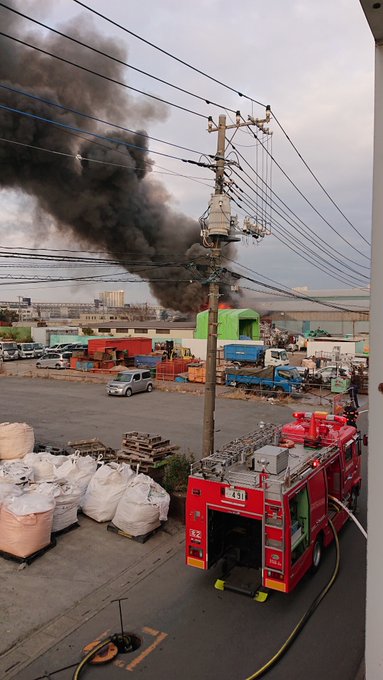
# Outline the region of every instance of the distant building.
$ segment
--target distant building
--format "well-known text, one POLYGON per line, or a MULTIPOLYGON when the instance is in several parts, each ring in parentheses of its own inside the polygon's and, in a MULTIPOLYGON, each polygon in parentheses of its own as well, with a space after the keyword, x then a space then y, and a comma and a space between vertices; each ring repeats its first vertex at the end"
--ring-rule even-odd
POLYGON ((125 294, 123 290, 116 291, 104 291, 100 292, 99 297, 100 301, 106 308, 113 307, 123 307, 125 303, 124 298, 125 294))
MULTIPOLYGON (((260 339, 260 316, 256 311, 249 309, 220 309, 218 312, 218 321, 217 338, 223 340, 237 340, 246 339, 256 341, 260 339)), ((208 334, 208 310, 197 313, 195 338, 200 339, 206 339, 208 334)))

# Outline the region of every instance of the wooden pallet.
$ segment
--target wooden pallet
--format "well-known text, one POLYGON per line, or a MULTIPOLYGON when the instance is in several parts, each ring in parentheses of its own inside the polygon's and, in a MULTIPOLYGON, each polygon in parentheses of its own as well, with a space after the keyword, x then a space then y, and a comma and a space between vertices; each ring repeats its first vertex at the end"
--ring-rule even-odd
POLYGON ((50 543, 46 546, 28 556, 25 557, 14 555, 5 551, 0 551, 0 556, 7 560, 13 561, 22 564, 30 565, 33 561, 43 555, 49 550, 56 546, 56 539, 52 534, 50 543))
POLYGON ((111 531, 116 534, 143 544, 160 529, 161 529, 161 525, 153 530, 145 534, 137 536, 134 536, 120 529, 111 522, 107 526, 107 530, 111 531))
POLYGON ((55 538, 70 532, 80 527, 80 525, 78 521, 60 530, 53 532, 52 531, 52 536, 56 537, 55 538))

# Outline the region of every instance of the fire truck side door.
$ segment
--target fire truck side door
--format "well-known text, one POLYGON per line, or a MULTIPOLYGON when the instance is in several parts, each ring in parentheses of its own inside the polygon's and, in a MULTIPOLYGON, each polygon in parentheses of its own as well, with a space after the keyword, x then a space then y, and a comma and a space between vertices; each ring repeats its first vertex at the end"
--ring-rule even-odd
POLYGON ((345 444, 343 450, 341 454, 343 458, 343 473, 341 478, 343 478, 343 487, 342 491, 344 497, 350 492, 354 483, 354 472, 355 466, 354 459, 356 456, 356 443, 353 439, 345 444))

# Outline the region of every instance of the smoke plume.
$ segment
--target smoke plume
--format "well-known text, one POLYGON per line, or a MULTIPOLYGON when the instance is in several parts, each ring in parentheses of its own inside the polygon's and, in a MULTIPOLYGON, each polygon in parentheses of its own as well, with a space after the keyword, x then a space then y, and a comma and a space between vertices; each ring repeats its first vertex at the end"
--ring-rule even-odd
MULTIPOLYGON (((121 133, 73 113, 55 108, 39 101, 5 90, 0 90, 2 104, 120 140, 120 142, 92 141, 83 136, 37 120, 0 109, 0 137, 73 155, 79 154, 82 159, 55 155, 29 148, 0 142, 0 187, 18 189, 34 197, 39 209, 52 217, 59 231, 74 236, 75 242, 95 250, 105 250, 129 271, 151 281, 151 291, 162 305, 180 311, 197 311, 206 300, 206 288, 199 283, 184 282, 192 277, 188 270, 178 266, 160 267, 162 263, 186 262, 205 255, 206 251, 199 245, 199 225, 193 220, 171 209, 169 195, 161 184, 148 179, 153 163, 148 153, 148 139, 145 130, 153 121, 164 120, 168 113, 165 106, 142 97, 132 97, 124 88, 0 36, 0 79, 2 83, 88 114, 133 128, 140 134, 121 133), (129 166, 125 168, 85 160, 90 159, 129 166), (125 147, 124 142, 139 148, 125 147)), ((127 77, 127 68, 76 45, 59 36, 37 33, 26 20, 1 8, 2 31, 120 81, 127 77)), ((90 28, 88 17, 86 30, 77 28, 85 23, 84 16, 66 25, 62 31, 126 62, 125 48, 90 28)))

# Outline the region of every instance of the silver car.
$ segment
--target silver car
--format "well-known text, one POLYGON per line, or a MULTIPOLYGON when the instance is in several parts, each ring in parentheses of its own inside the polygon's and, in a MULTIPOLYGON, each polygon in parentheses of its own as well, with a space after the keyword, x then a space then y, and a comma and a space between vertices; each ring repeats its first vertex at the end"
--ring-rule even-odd
POLYGON ((131 370, 123 371, 116 376, 113 381, 109 382, 106 389, 108 395, 130 397, 133 393, 146 391, 151 392, 153 388, 153 384, 150 371, 146 370, 134 369, 136 370, 131 370))
POLYGON ((69 368, 70 364, 69 360, 71 356, 71 352, 57 353, 59 352, 51 352, 39 359, 36 363, 36 368, 49 368, 62 369, 69 368))

